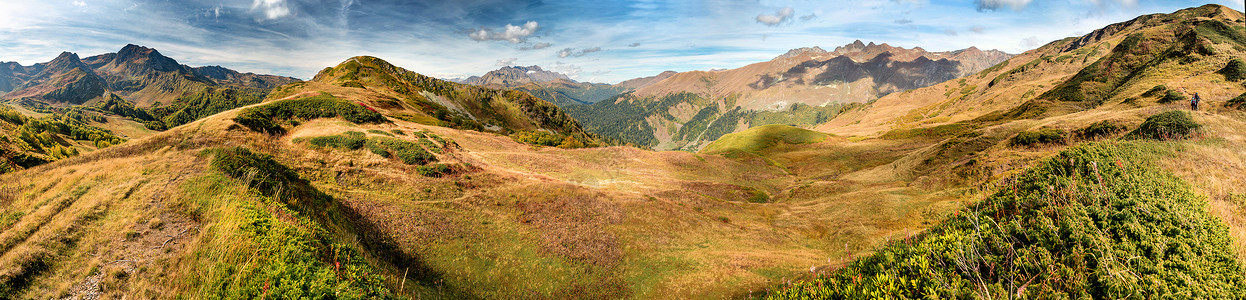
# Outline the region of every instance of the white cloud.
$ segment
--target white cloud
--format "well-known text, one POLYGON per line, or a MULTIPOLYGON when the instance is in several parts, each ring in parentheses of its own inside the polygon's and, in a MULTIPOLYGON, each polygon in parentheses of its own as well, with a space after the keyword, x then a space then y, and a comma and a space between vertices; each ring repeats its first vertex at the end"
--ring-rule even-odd
POLYGON ((947 35, 952 36, 957 36, 958 34, 958 32, 952 29, 947 29, 943 32, 947 35))
POLYGON ((756 22, 764 24, 768 26, 776 26, 781 24, 789 19, 794 13, 794 9, 790 7, 786 7, 778 11, 777 11, 775 15, 771 15, 761 14, 756 17, 756 22))
POLYGON ((600 47, 593 47, 591 48, 587 48, 577 51, 573 48, 565 48, 557 52, 558 58, 575 57, 580 57, 591 53, 603 51, 600 47))
POLYGON ((290 10, 287 6, 285 0, 254 0, 251 10, 260 9, 262 10, 266 19, 278 19, 290 15, 290 10))
POLYGON ((980 33, 978 34, 984 33, 985 29, 983 26, 974 26, 970 28, 971 31, 975 33, 980 33))
POLYGON ((635 47, 639 47, 641 44, 637 42, 635 43, 633 43, 627 46, 628 47, 630 47, 634 48, 635 47))
MULTIPOLYGON (((1014 11, 1019 11, 1025 8, 1033 0, 975 0, 975 3, 979 11, 987 11, 985 10, 995 11, 1005 7, 1011 7, 1014 11)), ((1098 0, 1091 0, 1096 1, 1098 0)))
POLYGON ((913 20, 907 19, 899 19, 894 21, 895 24, 902 24, 900 25, 910 24, 914 22, 913 20))
POLYGON ((536 21, 529 21, 521 26, 516 26, 508 23, 503 29, 491 29, 482 27, 468 34, 471 39, 478 41, 507 41, 513 44, 517 44, 525 42, 528 37, 534 34, 540 27, 536 21))
POLYGON ((518 49, 520 50, 535 50, 544 49, 549 47, 553 45, 551 43, 541 42, 543 43, 538 43, 528 47, 522 47, 518 49))
POLYGON ((515 62, 519 59, 515 58, 502 58, 504 59, 499 59, 495 64, 495 66, 510 66, 515 64, 515 62))
POLYGON ((86 5, 86 3, 84 1, 76 0, 71 3, 74 5, 80 7, 85 7, 86 5))
POLYGON ((817 14, 808 14, 810 15, 805 15, 798 18, 802 21, 806 21, 814 19, 818 17, 817 14))
POLYGON ((1031 36, 1024 39, 1020 42, 1020 46, 1024 49, 1027 50, 1036 48, 1042 45, 1042 41, 1038 37, 1034 36, 1031 36))

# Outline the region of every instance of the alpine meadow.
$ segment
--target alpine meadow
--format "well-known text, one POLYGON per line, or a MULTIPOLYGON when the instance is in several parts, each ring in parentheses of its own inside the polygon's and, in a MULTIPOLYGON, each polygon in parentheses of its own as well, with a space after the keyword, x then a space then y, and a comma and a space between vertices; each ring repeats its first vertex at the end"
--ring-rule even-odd
POLYGON ((47 1, 14 0, 0 7, 0 299, 1246 299, 1246 17, 1242 1, 1012 0, 721 1, 285 0, 166 1, 114 0, 47 1))

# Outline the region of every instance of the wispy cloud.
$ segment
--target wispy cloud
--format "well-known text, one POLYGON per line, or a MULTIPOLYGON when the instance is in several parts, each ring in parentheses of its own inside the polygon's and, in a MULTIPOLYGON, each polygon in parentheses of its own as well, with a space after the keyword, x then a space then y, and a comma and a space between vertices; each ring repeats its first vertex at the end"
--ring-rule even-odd
POLYGON ((786 7, 776 12, 774 15, 760 14, 755 18, 758 23, 764 24, 768 26, 776 26, 781 24, 787 21, 794 13, 794 9, 790 7, 786 7))
POLYGON ((599 47, 591 47, 593 48, 588 48, 577 51, 573 48, 566 48, 558 51, 557 54, 559 58, 574 57, 580 57, 588 54, 598 52, 603 50, 599 47))
POLYGON ((541 42, 543 43, 537 43, 531 46, 527 46, 519 48, 519 50, 535 50, 544 49, 549 47, 553 44, 545 42, 541 42))
POLYGON ((468 34, 471 39, 478 41, 507 41, 513 44, 517 44, 525 42, 528 37, 536 33, 540 27, 537 21, 529 21, 520 26, 508 24, 502 29, 491 29, 482 27, 473 31, 468 34))
POLYGON ((262 12, 265 18, 271 20, 289 16, 291 12, 287 5, 285 0, 254 0, 251 9, 254 10, 258 9, 262 12))
POLYGON ((979 11, 995 11, 1005 7, 1009 7, 1016 11, 1020 11, 1030 4, 1033 0, 975 0, 975 4, 979 11))
POLYGON ((519 59, 515 58, 502 58, 504 59, 499 59, 495 64, 495 66, 511 66, 515 64, 515 62, 519 59))
POLYGON ((634 47, 638 47, 642 44, 637 42, 638 43, 633 43, 628 45, 627 47, 636 48, 634 47))

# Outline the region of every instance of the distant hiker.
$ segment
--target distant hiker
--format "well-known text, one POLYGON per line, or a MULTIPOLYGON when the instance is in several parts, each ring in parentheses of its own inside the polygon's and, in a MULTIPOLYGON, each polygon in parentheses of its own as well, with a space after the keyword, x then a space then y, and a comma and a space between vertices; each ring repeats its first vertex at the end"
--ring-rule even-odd
POLYGON ((1193 94, 1195 95, 1191 98, 1191 108, 1193 111, 1197 111, 1200 98, 1199 94, 1197 92, 1193 94))

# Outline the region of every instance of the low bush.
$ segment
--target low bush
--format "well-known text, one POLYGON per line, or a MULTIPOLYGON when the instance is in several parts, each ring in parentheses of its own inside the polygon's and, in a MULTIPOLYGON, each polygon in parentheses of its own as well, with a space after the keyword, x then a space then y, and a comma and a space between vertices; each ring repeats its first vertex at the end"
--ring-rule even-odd
POLYGON ((1189 97, 1183 94, 1173 90, 1167 90, 1164 95, 1157 100, 1157 102, 1163 104, 1175 102, 1180 101, 1188 101, 1189 97))
POLYGON ((1010 140, 1010 145, 1026 147, 1044 144, 1065 144, 1065 130, 1044 128, 1037 131, 1024 131, 1019 133, 1010 140))
MULTIPOLYGON (((367 140, 369 150, 375 153, 382 150, 397 157, 405 163, 415 165, 422 165, 436 160, 435 156, 424 149, 417 143, 399 139, 386 137, 374 137, 367 140)), ((388 155, 380 155, 383 157, 388 157, 388 155)))
POLYGON ((244 110, 235 118, 236 122, 255 131, 273 134, 283 134, 285 130, 282 125, 287 124, 289 120, 309 120, 319 118, 328 118, 341 117, 350 122, 358 124, 373 123, 380 123, 386 120, 384 116, 364 106, 346 101, 329 95, 321 95, 310 97, 277 101, 244 110))
POLYGON ((1195 122, 1187 111, 1174 110, 1157 114, 1149 117, 1136 129, 1128 134, 1127 137, 1134 138, 1161 140, 1168 140, 1185 139, 1195 133, 1200 129, 1202 125, 1195 122))
POLYGON ((1077 130, 1076 133, 1081 139, 1096 139, 1104 137, 1108 137, 1125 131, 1127 128, 1123 125, 1118 124, 1115 122, 1107 120, 1096 122, 1084 128, 1077 130))
POLYGON ((1225 76, 1226 80, 1233 81, 1241 81, 1246 79, 1246 61, 1244 61, 1240 58, 1235 58, 1230 61, 1225 67, 1217 72, 1225 76))
POLYGON ((1168 295, 1188 299, 1242 299, 1246 278, 1234 253, 1227 226, 1204 209, 1207 200, 1193 191, 1190 185, 1150 163, 1172 153, 1152 142, 1082 144, 1036 164, 994 195, 959 212, 920 235, 895 240, 892 244, 831 273, 784 287, 767 296, 772 299, 868 299, 872 298, 919 299, 1019 298, 1090 299, 1144 298, 1148 295, 1168 295))
POLYGON ((366 140, 365 135, 361 132, 352 131, 337 135, 312 137, 305 139, 307 143, 315 147, 320 148, 328 147, 352 150, 362 148, 366 140))
POLYGON ((373 129, 370 129, 366 131, 369 133, 386 136, 395 136, 389 132, 373 129))
POLYGON ((442 177, 453 173, 453 170, 451 166, 446 164, 435 164, 427 166, 417 166, 417 172, 426 177, 442 177))

